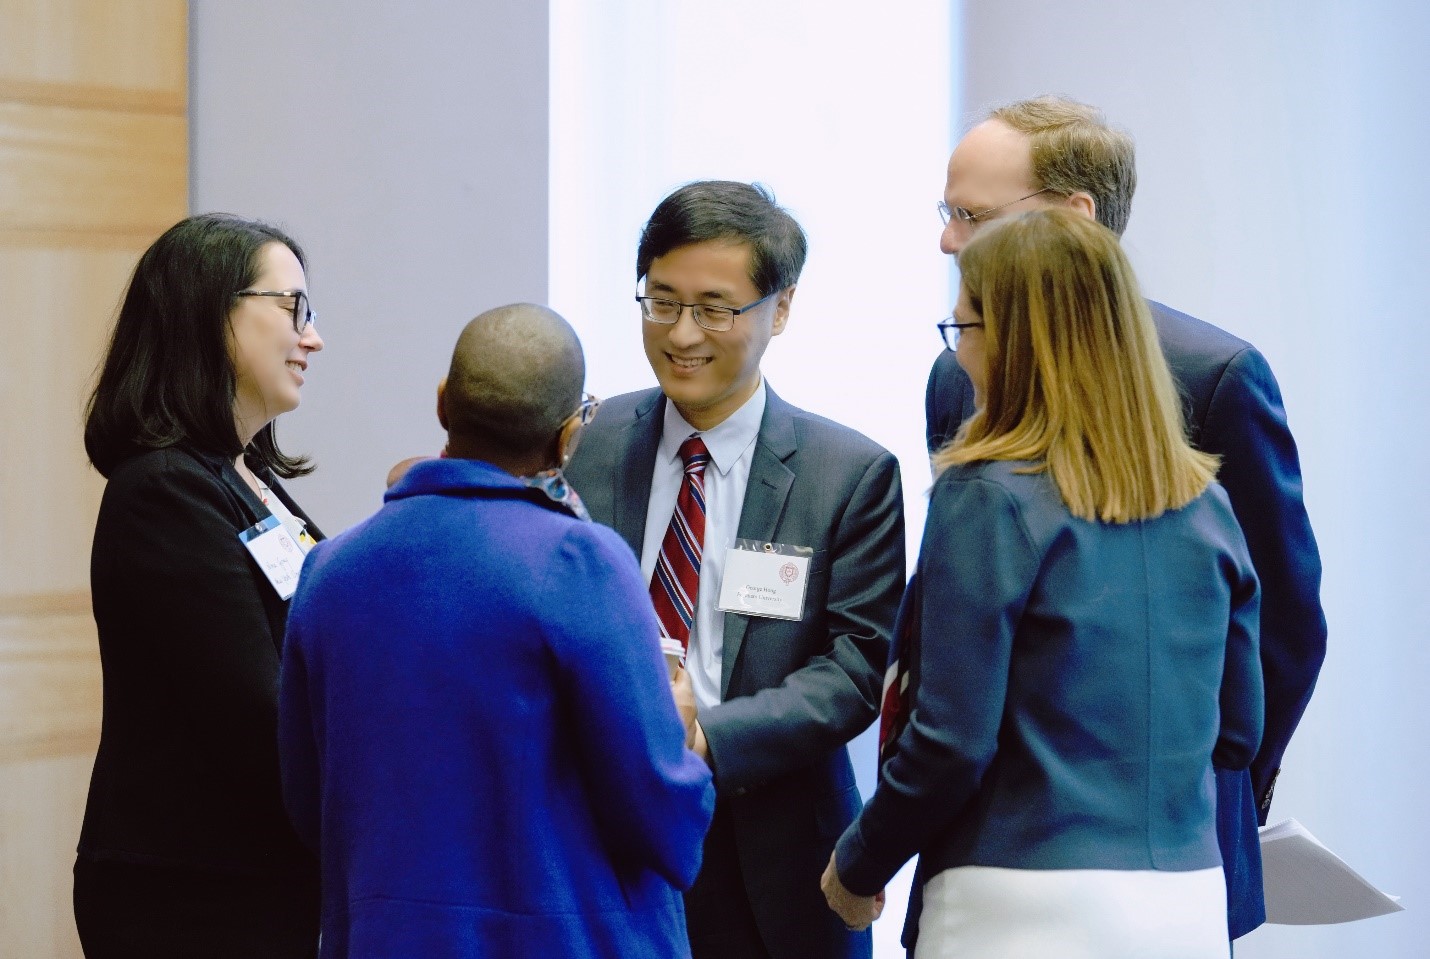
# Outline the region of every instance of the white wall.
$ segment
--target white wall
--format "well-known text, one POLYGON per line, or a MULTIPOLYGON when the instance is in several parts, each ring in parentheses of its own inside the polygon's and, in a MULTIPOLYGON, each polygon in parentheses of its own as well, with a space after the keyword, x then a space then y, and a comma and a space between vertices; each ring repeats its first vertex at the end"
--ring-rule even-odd
POLYGON ((1430 828, 1426 822, 1430 657, 1430 565, 1423 556, 1430 529, 1426 492, 1430 390, 1423 369, 1430 349, 1421 282, 1430 261, 1430 183, 1423 166, 1430 145, 1430 71, 1425 58, 1430 9, 1420 3, 1373 0, 1352 5, 1324 0, 1212 0, 1203 4, 1106 0, 1070 7, 1050 0, 971 0, 965 6, 964 108, 970 112, 1042 92, 1062 92, 1098 105, 1138 139, 1140 185, 1126 242, 1150 295, 1248 338, 1264 350, 1281 382, 1292 427, 1301 447, 1307 501, 1325 564, 1324 595, 1331 645, 1318 689, 1286 759, 1271 818, 1294 816, 1371 880, 1406 897, 1407 913, 1336 927, 1266 927, 1237 944, 1237 959, 1421 956, 1430 940, 1425 897, 1430 874, 1430 828))
POLYGON ((301 409, 281 419, 278 432, 285 449, 313 454, 320 470, 289 486, 321 527, 335 533, 378 508, 388 466, 404 456, 437 453, 444 439, 435 417, 435 390, 462 325, 486 308, 518 300, 545 301, 547 283, 547 11, 545 3, 507 0, 473 3, 306 0, 193 1, 191 30, 192 206, 273 220, 287 227, 310 256, 309 285, 326 348, 313 357, 301 409))

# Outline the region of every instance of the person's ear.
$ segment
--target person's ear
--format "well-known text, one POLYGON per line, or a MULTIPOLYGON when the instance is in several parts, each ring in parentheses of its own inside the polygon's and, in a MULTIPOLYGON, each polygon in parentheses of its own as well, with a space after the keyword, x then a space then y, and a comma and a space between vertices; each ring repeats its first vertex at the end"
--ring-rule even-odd
POLYGON ((439 423, 444 431, 450 431, 449 423, 445 407, 445 394, 447 383, 446 376, 439 383, 437 389, 437 395, 436 410, 439 423))
POLYGON ((1096 202, 1092 195, 1084 191, 1077 191, 1066 198, 1064 202, 1066 206, 1096 221, 1096 202))
POLYGON ((791 285, 781 292, 776 300, 776 305, 771 335, 775 336, 781 334, 786 327, 792 302, 796 289, 796 285, 791 285))

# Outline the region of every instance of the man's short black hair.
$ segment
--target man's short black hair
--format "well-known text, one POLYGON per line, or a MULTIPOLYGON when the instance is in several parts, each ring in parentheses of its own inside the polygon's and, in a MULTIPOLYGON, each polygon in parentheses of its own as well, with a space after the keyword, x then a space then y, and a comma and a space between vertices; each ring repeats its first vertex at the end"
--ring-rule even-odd
POLYGON ((798 281, 807 253, 807 239, 801 227, 785 209, 778 206, 772 193, 760 184, 713 180, 692 182, 676 190, 660 202, 643 228, 637 253, 637 282, 645 278, 654 260, 682 247, 713 240, 747 243, 751 249, 750 278, 762 296, 790 287, 798 281))

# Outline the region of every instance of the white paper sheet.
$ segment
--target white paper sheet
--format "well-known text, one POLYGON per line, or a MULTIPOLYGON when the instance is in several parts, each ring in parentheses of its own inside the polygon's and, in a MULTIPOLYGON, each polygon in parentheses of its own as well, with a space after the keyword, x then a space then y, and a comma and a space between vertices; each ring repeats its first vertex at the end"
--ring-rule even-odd
POLYGON ((1263 868, 1263 882, 1268 923, 1302 925, 1342 923, 1402 911, 1397 897, 1381 892, 1321 843, 1294 818, 1261 828, 1260 834, 1263 868))

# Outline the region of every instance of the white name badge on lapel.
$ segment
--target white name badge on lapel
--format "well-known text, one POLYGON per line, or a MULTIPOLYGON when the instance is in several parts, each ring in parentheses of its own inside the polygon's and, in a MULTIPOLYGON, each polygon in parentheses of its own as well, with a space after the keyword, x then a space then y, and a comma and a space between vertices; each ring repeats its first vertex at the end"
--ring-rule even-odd
POLYGON ((811 547, 771 543, 739 538, 727 552, 717 607, 720 611, 788 620, 801 620, 803 616, 809 566, 813 551, 811 547))
POLYGON ((271 515, 237 535, 248 550, 275 589, 281 599, 289 600, 296 590, 305 553, 288 530, 276 516, 271 515))

